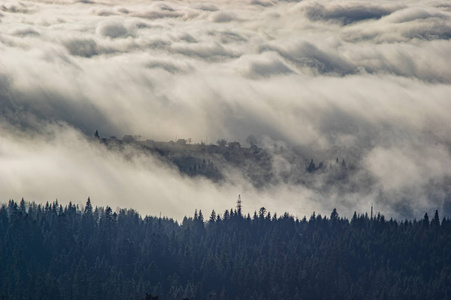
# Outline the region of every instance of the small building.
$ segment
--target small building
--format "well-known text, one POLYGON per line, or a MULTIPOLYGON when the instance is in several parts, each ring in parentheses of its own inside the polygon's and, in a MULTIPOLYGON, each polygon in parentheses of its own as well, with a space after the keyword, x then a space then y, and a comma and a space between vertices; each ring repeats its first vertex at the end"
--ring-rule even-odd
POLYGON ((241 148, 241 146, 239 142, 229 142, 228 144, 228 148, 232 150, 239 149, 241 148))
POLYGON ((130 143, 135 142, 135 138, 131 135, 124 135, 123 139, 122 140, 127 143, 130 143))
POLYGON ((177 142, 177 144, 182 145, 186 145, 187 144, 187 140, 185 139, 178 139, 177 142))

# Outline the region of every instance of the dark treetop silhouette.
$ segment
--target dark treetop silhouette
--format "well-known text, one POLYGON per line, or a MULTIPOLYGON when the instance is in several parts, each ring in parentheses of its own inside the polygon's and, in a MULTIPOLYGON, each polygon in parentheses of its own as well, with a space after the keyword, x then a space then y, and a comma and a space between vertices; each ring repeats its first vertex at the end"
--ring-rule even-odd
POLYGON ((335 208, 329 217, 313 214, 308 219, 296 219, 286 213, 282 216, 273 215, 262 208, 251 217, 235 209, 227 210, 221 216, 213 211, 205 222, 202 211, 196 211, 193 218, 185 217, 181 225, 169 218, 142 217, 133 209, 121 209, 115 212, 109 207, 93 207, 89 198, 84 208, 72 205, 62 206, 58 202, 43 204, 10 201, 0 208, 0 293, 7 299, 118 299, 241 299, 443 299, 451 298, 451 221, 445 217, 441 222, 437 211, 431 221, 426 214, 422 220, 404 221, 387 220, 379 213, 373 218, 355 213, 351 220, 341 218, 335 208))

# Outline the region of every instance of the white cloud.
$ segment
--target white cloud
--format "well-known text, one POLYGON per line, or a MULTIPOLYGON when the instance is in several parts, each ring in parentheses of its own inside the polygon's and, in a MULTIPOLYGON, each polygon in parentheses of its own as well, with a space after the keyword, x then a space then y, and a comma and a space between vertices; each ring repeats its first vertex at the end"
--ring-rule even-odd
POLYGON ((375 174, 385 189, 389 190, 395 190, 401 188, 411 188, 427 184, 429 181, 451 175, 450 167, 451 165, 451 157, 449 152, 445 149, 441 147, 426 147, 420 145, 416 147, 392 148, 385 148, 377 147, 371 150, 366 158, 369 170, 375 174))
MULTIPOLYGON (((247 191, 251 207, 270 206, 307 214, 336 206, 349 211, 375 202, 393 215, 406 213, 402 200, 411 207, 412 214, 441 204, 448 195, 443 186, 450 174, 443 168, 449 164, 451 122, 449 118, 451 86, 451 14, 447 1, 428 2, 420 1, 381 3, 329 1, 304 1, 297 3, 282 1, 224 1, 188 3, 174 0, 145 3, 138 1, 122 2, 111 0, 102 3, 61 1, 52 3, 5 0, 0 9, 0 96, 2 128, 0 159, 15 175, 13 180, 2 171, 1 201, 26 195, 30 200, 50 201, 56 197, 68 199, 79 191, 88 194, 91 189, 102 204, 121 205, 125 198, 144 198, 147 193, 152 194, 154 208, 178 216, 189 213, 198 205, 225 207, 222 201, 233 201, 242 188, 247 191), (222 138, 244 142, 248 135, 268 136, 271 141, 285 141, 287 148, 296 145, 309 155, 332 159, 338 153, 360 163, 362 170, 351 180, 356 183, 375 181, 367 184, 371 188, 343 193, 339 189, 326 197, 304 187, 282 184, 257 192, 242 178, 224 188, 205 181, 195 181, 181 176, 149 159, 151 166, 141 167, 143 157, 131 162, 93 146, 78 133, 92 134, 97 128, 104 135, 136 134, 158 140, 170 140, 176 137, 192 137, 195 142, 222 138), (45 137, 49 125, 54 135, 48 146, 45 137), (67 165, 74 175, 64 174, 58 164, 67 165), (147 179, 154 183, 155 189, 146 188, 147 179), (79 166, 89 169, 93 176, 86 175, 79 166), (178 201, 191 204, 177 208, 178 201), (25 172, 26 165, 32 166, 33 172, 25 172), (21 161, 14 160, 14 152, 21 161), (66 124, 61 127, 48 124, 66 124)), ((281 176, 294 168, 282 160, 277 160, 277 169, 281 176)), ((128 202, 144 209, 144 202, 128 202)))

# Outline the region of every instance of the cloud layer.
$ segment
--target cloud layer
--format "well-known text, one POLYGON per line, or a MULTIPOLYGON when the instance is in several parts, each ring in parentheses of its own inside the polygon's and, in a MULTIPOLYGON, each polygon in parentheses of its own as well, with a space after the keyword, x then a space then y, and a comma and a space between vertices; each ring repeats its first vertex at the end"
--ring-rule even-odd
MULTIPOLYGON (((117 1, 45 1, 23 2, 7 0, 0 5, 0 190, 0 201, 26 196, 30 200, 79 202, 81 198, 95 195, 101 204, 136 207, 147 212, 162 210, 168 215, 179 217, 201 207, 205 209, 231 207, 238 193, 247 194, 250 210, 263 206, 302 215, 316 211, 327 213, 335 206, 348 216, 355 210, 367 210, 372 202, 385 214, 397 217, 421 217, 424 212, 436 209, 451 215, 451 197, 447 188, 451 169, 451 101, 451 8, 446 1, 425 2, 421 1, 378 3, 363 1, 222 1, 208 2, 160 1, 149 4, 138 0, 125 3, 117 1), (92 135, 97 128, 103 136, 133 134, 156 140, 173 140, 177 137, 191 138, 195 142, 213 142, 220 138, 245 142, 246 136, 253 134, 269 144, 282 143, 288 148, 297 147, 316 160, 333 160, 337 154, 360 166, 362 170, 353 180, 360 183, 370 176, 374 182, 370 190, 331 194, 326 197, 302 186, 279 185, 263 190, 257 190, 244 180, 231 182, 226 187, 186 178, 149 157, 128 161, 99 149, 82 135, 92 135)), ((289 164, 274 157, 275 167, 286 168, 289 164)))

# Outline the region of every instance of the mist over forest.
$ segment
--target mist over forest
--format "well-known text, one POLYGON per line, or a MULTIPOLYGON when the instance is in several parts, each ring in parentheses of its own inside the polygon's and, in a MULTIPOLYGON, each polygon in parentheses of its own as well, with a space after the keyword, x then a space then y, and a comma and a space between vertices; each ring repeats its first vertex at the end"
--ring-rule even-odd
POLYGON ((224 211, 234 206, 238 193, 243 197, 243 211, 251 213, 265 207, 272 212, 289 213, 300 218, 316 213, 327 214, 334 208, 350 219, 354 211, 369 212, 371 205, 388 218, 421 219, 426 211, 431 215, 437 210, 444 216, 451 216, 451 100, 451 4, 447 1, 277 1, 263 0, 241 1, 115 1, 25 1, 5 0, 0 3, 0 203, 23 199, 40 203, 55 201, 83 205, 87 196, 102 206, 135 208, 143 214, 167 216, 179 220, 196 209, 224 211), (220 140, 241 143, 238 151, 232 145, 218 146, 220 140), (177 149, 178 140, 191 141, 177 149), (132 136, 134 141, 124 142, 123 136, 132 136), (101 139, 93 137, 97 129, 101 139))

